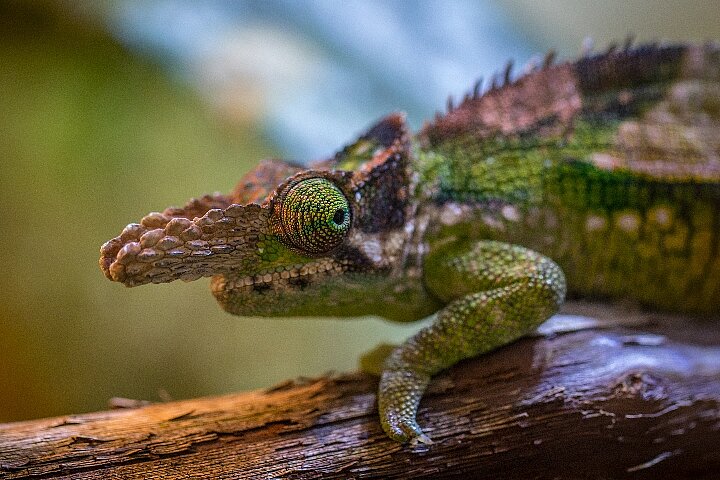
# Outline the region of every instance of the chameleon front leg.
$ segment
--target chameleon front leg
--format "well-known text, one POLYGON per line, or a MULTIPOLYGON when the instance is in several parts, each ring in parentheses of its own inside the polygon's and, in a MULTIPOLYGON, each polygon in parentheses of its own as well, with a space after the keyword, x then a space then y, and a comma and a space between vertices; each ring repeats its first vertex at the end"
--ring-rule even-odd
POLYGON ((462 360, 487 352, 510 342, 530 332, 557 311, 564 299, 566 291, 565 277, 560 267, 551 260, 534 251, 518 246, 492 241, 471 242, 455 242, 441 246, 428 254, 424 264, 424 280, 427 288, 447 305, 438 312, 436 321, 393 350, 385 362, 379 386, 379 408, 382 426, 392 440, 431 443, 416 422, 418 404, 432 376, 462 360))

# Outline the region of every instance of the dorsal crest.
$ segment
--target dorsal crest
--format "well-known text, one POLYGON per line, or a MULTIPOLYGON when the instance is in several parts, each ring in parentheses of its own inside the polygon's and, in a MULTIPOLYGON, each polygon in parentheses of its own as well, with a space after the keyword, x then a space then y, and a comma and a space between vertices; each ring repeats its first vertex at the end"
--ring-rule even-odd
MULTIPOLYGON (((554 55, 547 55, 541 66, 530 68, 526 74, 512 81, 507 68, 501 81, 493 80, 488 90, 482 93, 477 86, 471 94, 465 96, 463 102, 424 126, 419 136, 424 145, 434 145, 463 136, 470 136, 477 140, 492 138, 499 136, 517 136, 529 133, 541 136, 553 136, 571 128, 574 117, 583 112, 607 109, 606 96, 612 93, 678 78, 699 76, 705 65, 693 68, 693 56, 703 55, 703 47, 645 45, 633 48, 628 44, 624 49, 610 48, 605 53, 587 56, 573 62, 553 64, 554 55)), ((710 52, 712 48, 706 48, 705 53, 710 52)))

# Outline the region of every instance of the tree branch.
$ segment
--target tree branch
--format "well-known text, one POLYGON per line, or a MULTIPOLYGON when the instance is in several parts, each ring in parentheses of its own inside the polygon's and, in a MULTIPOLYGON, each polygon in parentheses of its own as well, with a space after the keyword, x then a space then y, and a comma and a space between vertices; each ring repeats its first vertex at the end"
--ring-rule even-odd
POLYGON ((720 470, 720 334, 706 326, 662 322, 658 326, 630 329, 617 326, 525 339, 486 356, 463 363, 436 378, 420 406, 419 423, 436 443, 430 446, 402 446, 387 439, 379 426, 375 398, 376 380, 368 375, 350 374, 284 384, 269 390, 157 404, 137 408, 77 415, 0 425, 0 479, 38 478, 129 479, 152 478, 441 478, 463 476, 470 478, 710 478, 720 470))

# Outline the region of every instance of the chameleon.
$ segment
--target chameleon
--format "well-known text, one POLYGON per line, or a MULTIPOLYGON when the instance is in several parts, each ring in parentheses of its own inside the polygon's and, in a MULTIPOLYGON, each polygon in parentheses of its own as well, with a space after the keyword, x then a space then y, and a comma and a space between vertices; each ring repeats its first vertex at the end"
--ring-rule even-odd
POLYGON ((190 200, 185 206, 150 213, 101 246, 100 267, 108 279, 130 286, 211 277, 211 291, 223 309, 232 314, 250 316, 380 316, 399 323, 434 316, 434 322, 385 354, 378 389, 379 420, 388 437, 399 442, 431 442, 416 420, 420 399, 434 375, 464 359, 486 353, 526 335, 559 310, 567 296, 631 301, 644 308, 716 319, 720 310, 720 44, 625 45, 558 64, 551 54, 514 77, 510 65, 483 88, 480 82, 460 101, 411 134, 403 113, 389 114, 331 157, 304 164, 276 159, 264 160, 242 178, 230 194, 214 193, 190 200))

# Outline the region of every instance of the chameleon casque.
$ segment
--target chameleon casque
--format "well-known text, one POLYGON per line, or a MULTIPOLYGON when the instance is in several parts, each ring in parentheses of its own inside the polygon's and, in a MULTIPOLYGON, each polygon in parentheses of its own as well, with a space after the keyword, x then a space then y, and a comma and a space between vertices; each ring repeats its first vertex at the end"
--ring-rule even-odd
POLYGON ((226 312, 250 316, 347 316, 378 315, 394 321, 412 321, 436 314, 435 322, 392 350, 384 362, 379 388, 379 409, 383 430, 396 441, 430 441, 415 421, 419 400, 433 375, 463 359, 486 352, 527 334, 558 310, 566 295, 600 298, 625 298, 645 307, 716 319, 720 308, 720 45, 629 46, 555 65, 551 56, 513 81, 509 69, 482 92, 479 85, 458 104, 411 136, 402 114, 390 114, 331 158, 306 165, 267 159, 244 177, 230 195, 214 194, 191 200, 186 206, 149 214, 101 247, 100 267, 108 278, 130 286, 211 277, 212 292, 226 312))

